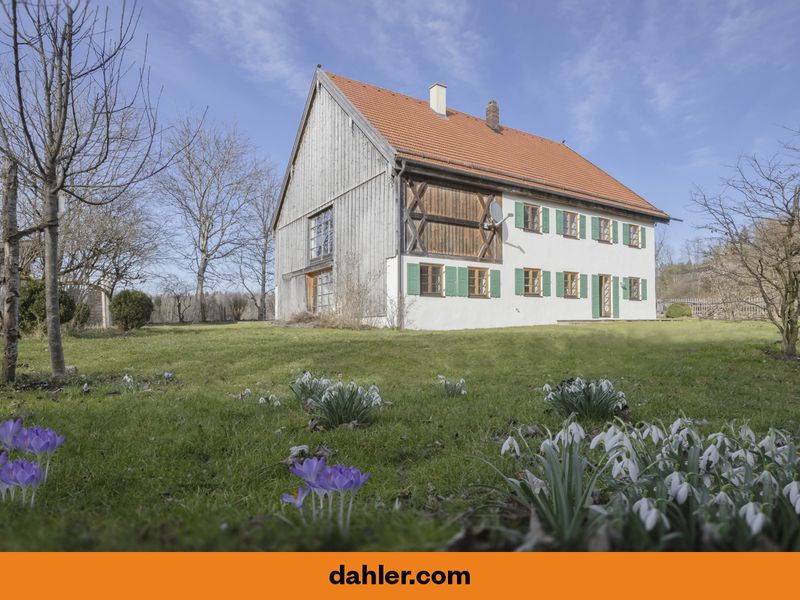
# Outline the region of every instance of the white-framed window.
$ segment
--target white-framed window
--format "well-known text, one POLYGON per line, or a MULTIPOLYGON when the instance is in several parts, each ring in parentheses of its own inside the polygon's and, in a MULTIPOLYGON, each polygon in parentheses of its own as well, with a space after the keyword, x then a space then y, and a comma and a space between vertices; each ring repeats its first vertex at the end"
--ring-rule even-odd
POLYGON ((330 207, 312 216, 309 220, 309 255, 310 261, 320 260, 328 257, 333 253, 334 243, 333 212, 333 208, 330 207))

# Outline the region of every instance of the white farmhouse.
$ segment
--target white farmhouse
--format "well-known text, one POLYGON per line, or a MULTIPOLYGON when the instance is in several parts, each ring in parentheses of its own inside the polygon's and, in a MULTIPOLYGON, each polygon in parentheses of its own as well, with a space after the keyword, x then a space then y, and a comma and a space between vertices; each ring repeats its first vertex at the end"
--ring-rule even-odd
POLYGON ((418 329, 450 329, 519 326, 571 320, 655 319, 655 285, 654 227, 670 217, 565 145, 501 125, 497 103, 489 101, 485 120, 447 108, 445 85, 433 84, 427 102, 316 69, 272 224, 276 245, 276 318, 285 320, 304 312, 353 312, 366 322, 418 329))

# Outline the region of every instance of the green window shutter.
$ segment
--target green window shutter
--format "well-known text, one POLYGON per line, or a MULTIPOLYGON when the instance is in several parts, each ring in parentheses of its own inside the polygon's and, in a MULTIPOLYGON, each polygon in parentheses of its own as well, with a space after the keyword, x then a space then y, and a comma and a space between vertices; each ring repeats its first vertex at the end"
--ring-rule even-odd
POLYGON ((623 243, 623 244, 628 245, 630 244, 630 233, 629 228, 627 223, 622 223, 623 243))
POLYGON ((524 206, 522 202, 515 202, 515 227, 519 229, 524 228, 524 206))
POLYGON ((556 209, 556 234, 560 235, 564 235, 564 224, 563 220, 564 218, 563 211, 559 209, 556 209))
POLYGON ((556 296, 563 298, 564 296, 564 272, 556 272, 556 296))
POLYGON ((420 265, 415 263, 409 263, 407 266, 407 294, 418 295, 420 294, 420 265))
POLYGON ((586 274, 580 274, 580 298, 588 298, 588 278, 586 274))
POLYGON ((545 297, 549 297, 551 294, 551 275, 550 271, 542 271, 542 295, 545 297))
POLYGON ((501 298, 501 280, 500 271, 493 268, 490 272, 490 296, 493 298, 501 298))
POLYGON ((458 275, 458 296, 464 297, 468 296, 468 269, 465 267, 457 267, 458 275))
POLYGON ((592 278, 592 317, 596 319, 600 317, 600 305, 601 301, 600 294, 600 288, 599 275, 593 273, 592 278))
POLYGON ((520 268, 515 268, 515 295, 524 295, 524 269, 520 268))
POLYGON ((579 218, 579 237, 582 239, 586 239, 586 216, 584 215, 580 215, 579 218))
POLYGON ((591 221, 591 232, 592 240, 599 240, 599 218, 595 216, 592 216, 591 221))
POLYGON ((629 278, 625 277, 624 279, 623 277, 623 299, 629 300, 629 278))
POLYGON ((458 296, 458 291, 457 268, 454 266, 445 266, 445 296, 458 296))
POLYGON ((541 207, 541 233, 549 233, 549 208, 545 207, 541 207))
POLYGON ((641 279, 640 282, 640 296, 642 301, 643 301, 647 300, 647 280, 645 279, 641 279))
POLYGON ((612 239, 613 243, 618 243, 618 221, 614 220, 612 223, 612 239))
POLYGON ((619 304, 619 277, 615 276, 612 279, 612 291, 613 313, 613 318, 617 319, 620 317, 619 304))
POLYGON ((642 226, 641 228, 640 226, 640 248, 646 248, 646 227, 642 226))

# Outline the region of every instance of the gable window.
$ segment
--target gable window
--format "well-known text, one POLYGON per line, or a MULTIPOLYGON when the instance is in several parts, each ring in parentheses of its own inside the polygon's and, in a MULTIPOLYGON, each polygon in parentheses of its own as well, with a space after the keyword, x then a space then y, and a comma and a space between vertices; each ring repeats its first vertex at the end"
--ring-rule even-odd
POLYGON ((632 300, 641 300, 641 282, 640 278, 630 277, 629 280, 629 298, 632 300))
POLYGON ((628 224, 629 238, 629 245, 635 247, 641 247, 640 241, 641 237, 640 232, 640 226, 633 224, 628 224))
POLYGON ((524 283, 523 292, 525 296, 542 296, 542 284, 541 286, 542 273, 540 269, 525 268, 523 282, 524 283))
POLYGON ((575 272, 564 272, 564 296, 567 298, 579 298, 579 273, 575 272))
POLYGON ((333 222, 333 208, 330 207, 312 216, 309 221, 310 261, 322 260, 330 256, 333 252, 334 237, 333 222))
POLYGON ((541 207, 535 205, 525 204, 524 206, 523 221, 523 230, 539 233, 541 232, 541 207))
POLYGON ((612 241, 611 232, 611 220, 606 218, 600 217, 598 223, 599 221, 599 240, 601 241, 610 243, 612 241))
POLYGON ((309 311, 315 313, 325 312, 331 308, 333 296, 333 277, 331 268, 307 275, 306 283, 307 287, 307 306, 309 311))
POLYGON ((443 296, 442 276, 443 265, 429 264, 420 264, 420 294, 426 296, 443 296))
POLYGON ((566 237, 578 238, 579 229, 578 228, 578 214, 573 212, 563 211, 563 232, 566 237))
POLYGON ((488 269, 470 267, 468 270, 468 293, 470 297, 474 297, 489 298, 488 269))

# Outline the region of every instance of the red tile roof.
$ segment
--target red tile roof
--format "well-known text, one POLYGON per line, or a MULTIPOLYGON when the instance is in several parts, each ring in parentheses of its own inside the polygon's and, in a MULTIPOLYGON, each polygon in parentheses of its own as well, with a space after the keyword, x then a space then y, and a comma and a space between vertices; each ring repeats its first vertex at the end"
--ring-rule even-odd
POLYGON ((447 108, 447 119, 437 115, 429 106, 428 102, 330 73, 325 73, 356 108, 395 149, 399 157, 511 183, 541 189, 662 218, 668 216, 604 171, 564 144, 504 126, 499 133, 489 128, 483 119, 447 108))

